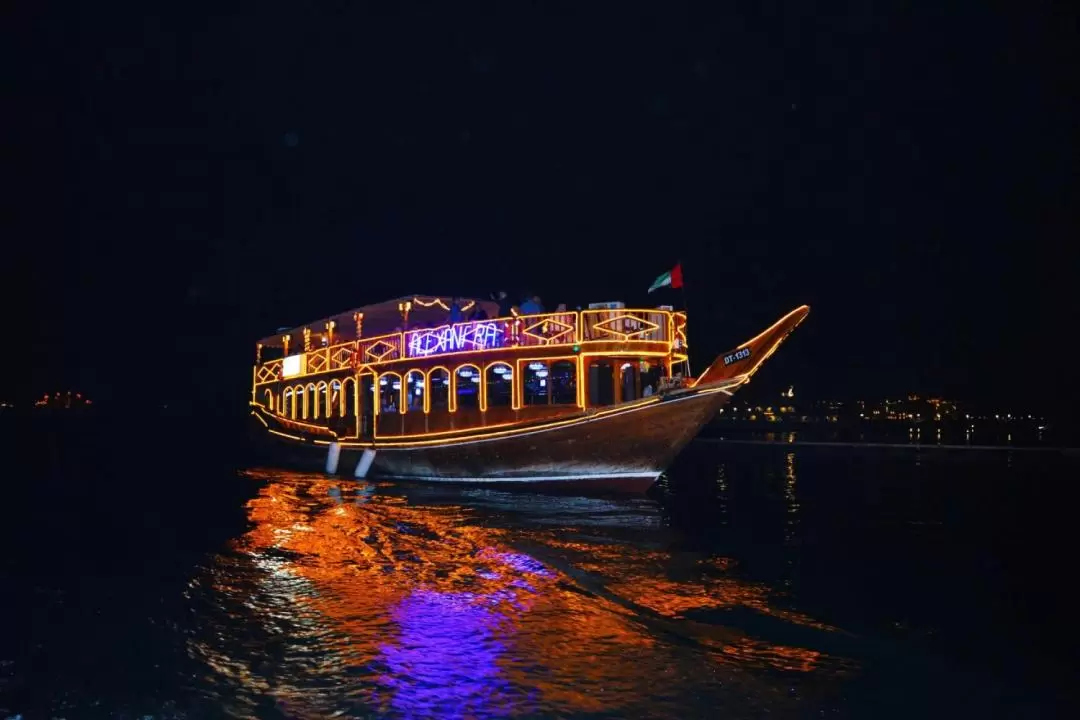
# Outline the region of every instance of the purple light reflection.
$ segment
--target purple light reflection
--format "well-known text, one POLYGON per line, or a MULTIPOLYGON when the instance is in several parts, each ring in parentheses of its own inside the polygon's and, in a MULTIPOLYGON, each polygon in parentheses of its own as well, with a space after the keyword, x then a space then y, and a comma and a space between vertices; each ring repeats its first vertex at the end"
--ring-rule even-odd
POLYGON ((502 618, 472 593, 443 594, 419 589, 399 603, 390 614, 401 630, 395 642, 382 644, 381 650, 387 670, 380 683, 390 691, 390 706, 405 717, 431 717, 454 718, 503 716, 519 712, 507 681, 502 678, 498 660, 505 653, 505 646, 495 635, 502 618))
POLYGON ((523 573, 538 575, 547 578, 554 577, 554 573, 545 567, 541 562, 530 556, 521 553, 499 552, 489 549, 485 551, 485 555, 496 559, 514 569, 523 573))

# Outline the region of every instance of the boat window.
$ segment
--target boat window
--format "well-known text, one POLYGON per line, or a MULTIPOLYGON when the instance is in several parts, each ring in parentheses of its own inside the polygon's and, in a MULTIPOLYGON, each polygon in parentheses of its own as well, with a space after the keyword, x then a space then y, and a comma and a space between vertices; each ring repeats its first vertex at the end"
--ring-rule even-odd
POLYGON ((622 400, 625 401, 637 399, 639 396, 637 388, 637 376, 635 364, 630 362, 622 362, 620 365, 620 374, 622 386, 622 400))
POLYGON ((462 366, 455 371, 455 379, 456 407, 460 409, 479 408, 480 382, 481 378, 479 369, 474 366, 462 366))
POLYGON ((329 417, 328 403, 329 399, 328 391, 328 387, 325 382, 321 382, 316 386, 315 397, 315 401, 313 408, 315 418, 324 418, 329 417))
POLYGON ((290 388, 286 388, 283 392, 281 407, 279 409, 279 414, 286 416, 293 416, 294 401, 293 394, 293 390, 290 388))
POLYGON ((660 380, 664 375, 664 367, 662 363, 651 361, 643 360, 639 363, 642 396, 655 394, 659 388, 660 380))
MULTIPOLYGON (((356 406, 357 382, 351 378, 347 378, 342 383, 342 394, 340 408, 342 417, 349 419, 355 418, 356 406)), ((366 400, 370 403, 370 394, 366 400)))
POLYGON ((486 371, 487 393, 486 404, 487 408, 500 407, 510 407, 512 403, 513 374, 510 366, 503 363, 498 363, 488 367, 486 371))
POLYGON ((613 368, 610 361, 599 360, 590 362, 588 378, 589 404, 591 407, 610 405, 614 403, 614 383, 613 368))
POLYGON ((274 405, 274 397, 272 392, 268 389, 264 391, 264 399, 265 397, 264 406, 269 412, 273 412, 275 408, 274 405))
POLYGON ((549 403, 549 370, 547 362, 537 361, 530 361, 522 367, 522 404, 527 406, 534 405, 544 405, 549 403))
POLYGON ((406 401, 405 405, 407 412, 423 412, 424 400, 425 381, 423 372, 418 370, 414 370, 407 373, 406 378, 406 401))
POLYGON ((378 394, 380 399, 379 414, 385 414, 396 413, 400 412, 401 402, 401 393, 402 385, 400 376, 395 373, 386 373, 380 376, 378 384, 378 394))
POLYGON ((436 368, 429 372, 428 379, 428 386, 430 409, 432 411, 446 411, 449 407, 449 372, 443 368, 436 368))
POLYGON ((342 399, 341 396, 341 383, 337 380, 333 380, 330 384, 328 403, 328 417, 343 416, 339 411, 342 399))
POLYGON ((575 361, 567 360, 554 361, 550 366, 550 404, 560 404, 577 405, 577 365, 575 361))
POLYGON ((309 419, 316 413, 317 403, 316 390, 314 384, 309 384, 304 390, 303 415, 303 419, 309 419))

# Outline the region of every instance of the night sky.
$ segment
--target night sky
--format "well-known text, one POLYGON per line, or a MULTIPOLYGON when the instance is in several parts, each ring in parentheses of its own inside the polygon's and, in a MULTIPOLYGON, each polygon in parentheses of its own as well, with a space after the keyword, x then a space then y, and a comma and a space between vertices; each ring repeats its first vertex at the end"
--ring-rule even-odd
POLYGON ((7 95, 3 284, 6 336, 1 394, 20 401, 48 390, 80 389, 117 408, 168 397, 179 408, 212 401, 244 412, 256 339, 277 329, 397 295, 534 291, 551 306, 605 300, 683 303, 679 292, 644 293, 653 278, 683 260, 693 356, 698 368, 804 301, 814 312, 755 382, 798 389, 810 397, 881 397, 913 390, 1018 409, 1058 407, 1074 396, 1077 261, 1077 15, 1022 3, 994 9, 972 1, 962 11, 923 4, 703 3, 693 11, 676 4, 440 3, 438 12, 398 3, 248 3, 173 7, 30 2, 4 10, 6 65, 16 68, 7 95))

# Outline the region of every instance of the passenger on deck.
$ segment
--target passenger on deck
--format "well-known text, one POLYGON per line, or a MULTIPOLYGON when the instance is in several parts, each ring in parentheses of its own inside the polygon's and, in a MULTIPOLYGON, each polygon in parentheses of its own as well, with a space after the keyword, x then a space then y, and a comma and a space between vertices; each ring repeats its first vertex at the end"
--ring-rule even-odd
POLYGON ((451 325, 461 323, 464 319, 461 307, 462 305, 460 297, 453 297, 449 310, 449 314, 448 321, 451 325))
POLYGON ((509 298, 507 292, 501 290, 496 293, 493 293, 491 297, 498 303, 498 317, 510 317, 513 304, 509 298))
POLYGON ((532 315, 544 313, 544 309, 540 297, 536 295, 530 296, 526 295, 526 299, 520 306, 521 313, 524 315, 532 315))

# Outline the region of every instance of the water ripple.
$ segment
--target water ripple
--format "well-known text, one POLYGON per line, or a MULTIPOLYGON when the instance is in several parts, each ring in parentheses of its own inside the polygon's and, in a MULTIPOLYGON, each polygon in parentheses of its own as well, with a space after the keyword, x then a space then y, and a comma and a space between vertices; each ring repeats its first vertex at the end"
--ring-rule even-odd
POLYGON ((207 669, 199 684, 206 697, 236 717, 322 718, 337 714, 406 717, 499 717, 529 715, 677 715, 702 707, 703 699, 759 698, 775 711, 792 698, 790 676, 843 668, 846 662, 821 650, 789 645, 769 636, 747 633, 704 615, 740 607, 789 626, 829 635, 831 628, 801 615, 772 608, 766 589, 726 576, 727 560, 696 557, 689 576, 668 553, 626 542, 619 534, 643 525, 660 526, 655 510, 649 504, 559 499, 530 504, 531 518, 513 517, 515 498, 487 493, 464 506, 421 493, 408 497, 388 486, 342 484, 326 478, 282 473, 250 473, 260 491, 246 506, 251 529, 203 567, 187 588, 193 620, 187 636, 188 654, 207 669))

